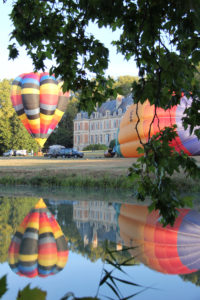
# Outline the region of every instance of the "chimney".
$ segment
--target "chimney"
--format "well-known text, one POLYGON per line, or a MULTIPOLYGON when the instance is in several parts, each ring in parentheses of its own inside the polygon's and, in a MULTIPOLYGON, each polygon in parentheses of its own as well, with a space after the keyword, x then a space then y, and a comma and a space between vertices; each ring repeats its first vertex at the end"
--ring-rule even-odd
POLYGON ((116 99, 116 108, 117 110, 120 105, 121 105, 122 101, 122 95, 118 95, 116 99))

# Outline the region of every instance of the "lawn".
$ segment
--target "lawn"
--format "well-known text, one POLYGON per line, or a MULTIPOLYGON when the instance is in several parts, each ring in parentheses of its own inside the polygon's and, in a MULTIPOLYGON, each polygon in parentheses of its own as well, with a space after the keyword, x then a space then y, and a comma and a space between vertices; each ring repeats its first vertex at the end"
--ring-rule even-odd
POLYGON ((53 159, 42 157, 11 157, 7 158, 1 157, 0 160, 0 178, 8 175, 16 177, 23 176, 31 177, 39 174, 42 176, 46 176, 60 174, 71 175, 75 174, 92 176, 96 177, 101 176, 106 174, 114 176, 127 175, 128 169, 136 159, 134 158, 98 158, 99 154, 95 159, 95 155, 93 153, 93 158, 88 158, 86 154, 83 159, 63 159, 61 158, 53 159))
MULTIPOLYGON (((97 152, 88 154, 86 152, 84 158, 80 159, 64 159, 62 158, 52 159, 45 157, 8 157, 10 158, 0 157, 0 179, 2 184, 31 184, 38 185, 42 184, 47 185, 61 185, 86 186, 122 188, 126 188, 130 187, 130 181, 127 183, 128 168, 136 161, 136 158, 105 158, 97 152)), ((199 183, 189 178, 185 179, 185 173, 181 172, 174 175, 174 178, 181 191, 189 192, 200 191, 199 183)), ((196 157, 197 163, 200 164, 200 157, 196 157)))

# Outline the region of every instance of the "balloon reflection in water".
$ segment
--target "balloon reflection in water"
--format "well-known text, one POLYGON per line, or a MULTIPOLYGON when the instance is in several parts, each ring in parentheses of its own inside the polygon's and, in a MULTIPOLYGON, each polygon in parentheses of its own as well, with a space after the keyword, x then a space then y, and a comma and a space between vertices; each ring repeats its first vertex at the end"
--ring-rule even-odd
POLYGON ((138 137, 136 129, 136 124, 138 123, 137 128, 141 139, 144 144, 148 141, 150 124, 152 123, 150 137, 166 127, 176 125, 177 127, 176 129, 177 137, 173 140, 171 144, 177 152, 183 151, 187 154, 192 156, 196 155, 200 155, 200 142, 196 136, 197 135, 190 135, 189 129, 185 130, 182 124, 182 117, 184 116, 184 112, 186 108, 191 106, 192 99, 187 99, 186 97, 182 97, 179 105, 173 107, 173 108, 165 110, 161 108, 157 108, 157 115, 154 119, 155 105, 150 105, 149 100, 143 103, 138 105, 138 110, 136 111, 137 106, 134 104, 129 107, 121 121, 117 139, 117 151, 121 156, 126 157, 137 157, 142 155, 137 153, 137 148, 142 146, 138 137), (139 117, 139 124, 138 122, 139 117))
POLYGON ((133 248, 130 253, 139 260, 151 268, 163 273, 174 274, 183 274, 195 272, 200 269, 200 213, 194 210, 186 209, 179 209, 180 213, 173 227, 170 226, 164 227, 159 223, 159 213, 156 211, 149 213, 147 207, 143 206, 127 204, 122 204, 120 209, 118 205, 118 224, 121 238, 126 246, 134 247, 133 248))
POLYGON ((41 198, 39 201, 24 219, 18 228, 17 231, 13 237, 9 249, 9 263, 12 270, 16 273, 22 276, 31 277, 39 276, 43 277, 55 274, 63 269, 68 259, 67 243, 60 227, 54 217, 50 212, 41 198))
POLYGON ((27 130, 35 140, 36 140, 40 147, 42 147, 61 119, 67 107, 69 96, 69 91, 63 94, 62 89, 62 82, 58 81, 54 76, 46 72, 42 73, 32 73, 20 74, 12 83, 11 94, 11 100, 14 108, 19 118, 27 130))

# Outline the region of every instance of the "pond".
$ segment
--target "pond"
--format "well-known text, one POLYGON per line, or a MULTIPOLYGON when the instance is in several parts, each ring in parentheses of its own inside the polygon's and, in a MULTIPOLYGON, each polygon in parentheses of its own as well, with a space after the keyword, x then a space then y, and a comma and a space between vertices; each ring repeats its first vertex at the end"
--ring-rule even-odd
POLYGON ((157 212, 148 213, 147 204, 141 205, 134 201, 129 193, 125 195, 111 191, 103 192, 95 190, 77 190, 14 188, 5 189, 1 186, 0 199, 0 226, 1 230, 0 241, 0 277, 7 276, 7 291, 1 299, 17 299, 18 292, 28 285, 30 289, 38 288, 47 295, 40 299, 59 300, 68 293, 77 297, 91 297, 119 299, 136 294, 132 298, 142 300, 150 299, 159 300, 192 299, 196 300, 200 298, 200 226, 200 214, 197 204, 194 209, 181 209, 179 216, 173 228, 169 226, 162 228, 157 212), (108 278, 100 285, 105 274, 109 274, 113 281, 108 278))

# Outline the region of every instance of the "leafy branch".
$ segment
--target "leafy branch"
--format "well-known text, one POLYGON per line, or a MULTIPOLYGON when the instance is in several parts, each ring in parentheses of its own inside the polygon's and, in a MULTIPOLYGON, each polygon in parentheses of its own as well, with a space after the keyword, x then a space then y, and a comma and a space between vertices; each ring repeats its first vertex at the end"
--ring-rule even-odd
POLYGON ((134 194, 138 200, 143 201, 147 198, 150 198, 152 202, 149 208, 150 211, 158 209, 160 213, 161 221, 165 226, 170 223, 172 226, 178 214, 178 208, 192 205, 191 199, 181 196, 177 185, 172 176, 176 172, 178 173, 183 172, 186 178, 189 177, 196 179, 200 177, 200 169, 196 164, 195 160, 183 152, 179 153, 170 145, 177 135, 175 125, 171 127, 166 127, 158 133, 152 136, 148 143, 144 144, 144 148, 139 147, 138 152, 143 155, 129 169, 129 175, 134 181, 134 194))

